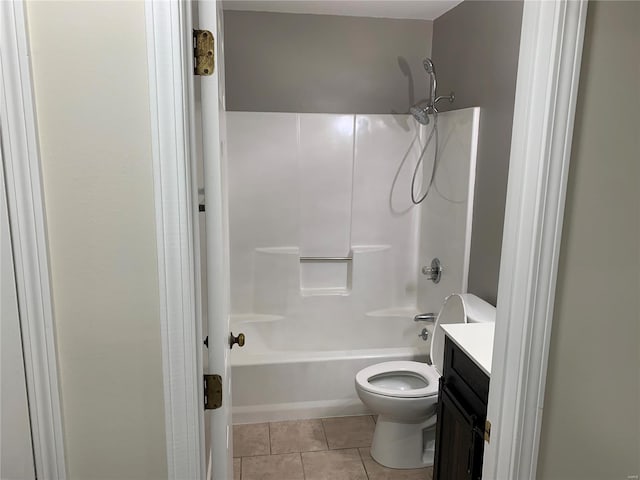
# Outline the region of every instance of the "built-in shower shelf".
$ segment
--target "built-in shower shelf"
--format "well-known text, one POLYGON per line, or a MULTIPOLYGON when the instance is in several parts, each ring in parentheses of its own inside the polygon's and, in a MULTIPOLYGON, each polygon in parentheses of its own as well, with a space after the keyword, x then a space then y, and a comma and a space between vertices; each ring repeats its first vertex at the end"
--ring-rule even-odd
POLYGON ((305 297, 316 296, 348 296, 352 293, 350 289, 340 288, 301 288, 300 291, 301 296, 305 297))
POLYGON ((274 322, 284 320, 285 317, 278 315, 274 315, 254 313, 248 313, 244 314, 230 314, 230 321, 231 325, 236 325, 250 322, 253 323, 263 323, 274 322))

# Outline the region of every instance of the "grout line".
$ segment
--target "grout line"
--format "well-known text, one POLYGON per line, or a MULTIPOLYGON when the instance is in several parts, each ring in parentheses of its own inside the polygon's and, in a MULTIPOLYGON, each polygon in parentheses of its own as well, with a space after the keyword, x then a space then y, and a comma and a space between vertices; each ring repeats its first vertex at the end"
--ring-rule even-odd
MULTIPOLYGON (((357 448, 357 451, 363 467, 363 469, 368 480, 370 478, 369 475, 368 471, 364 462, 360 448, 357 448)), ((361 447, 364 448, 366 447, 361 447)))
POLYGON ((362 448, 370 448, 370 446, 352 446, 348 447, 342 447, 329 450, 331 452, 337 452, 347 450, 358 450, 362 448))
POLYGON ((328 441, 322 418, 321 418, 319 419, 318 419, 320 423, 323 436, 324 443, 326 447, 326 450, 324 451, 328 451, 330 450, 329 448, 328 441))
POLYGON ((270 430, 271 422, 269 422, 267 423, 268 429, 268 435, 269 451, 270 456, 272 453, 271 438, 271 434, 270 430))
POLYGON ((304 466, 304 463, 302 459, 302 452, 299 452, 300 460, 302 468, 303 476, 303 480, 306 480, 306 474, 304 466))
POLYGON ((327 447, 327 451, 331 451, 331 447, 329 445, 328 436, 327 436, 325 427, 324 423, 324 419, 321 418, 320 420, 322 427, 323 432, 325 439, 325 440, 327 447))

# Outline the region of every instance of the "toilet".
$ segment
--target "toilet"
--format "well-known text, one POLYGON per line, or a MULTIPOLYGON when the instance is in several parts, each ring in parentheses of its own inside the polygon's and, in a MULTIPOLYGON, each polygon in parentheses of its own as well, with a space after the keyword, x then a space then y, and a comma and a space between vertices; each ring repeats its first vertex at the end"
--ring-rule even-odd
POLYGON ((362 369, 356 374, 355 387, 360 399, 373 413, 378 415, 371 448, 371 456, 383 466, 400 469, 419 468, 433 465, 435 445, 435 433, 439 380, 442 373, 445 335, 440 325, 459 323, 490 322, 495 321, 495 307, 472 294, 452 294, 446 298, 434 324, 430 350, 431 364, 412 361, 393 361, 376 364, 362 369))

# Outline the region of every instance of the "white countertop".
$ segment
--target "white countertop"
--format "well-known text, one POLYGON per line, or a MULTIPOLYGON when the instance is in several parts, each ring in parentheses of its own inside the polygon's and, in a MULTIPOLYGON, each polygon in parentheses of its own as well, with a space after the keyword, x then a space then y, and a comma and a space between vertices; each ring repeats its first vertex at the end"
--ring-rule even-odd
POLYGON ((471 358, 487 375, 491 375, 492 354, 494 335, 494 328, 495 324, 491 322, 485 323, 449 324, 441 325, 447 336, 471 358))

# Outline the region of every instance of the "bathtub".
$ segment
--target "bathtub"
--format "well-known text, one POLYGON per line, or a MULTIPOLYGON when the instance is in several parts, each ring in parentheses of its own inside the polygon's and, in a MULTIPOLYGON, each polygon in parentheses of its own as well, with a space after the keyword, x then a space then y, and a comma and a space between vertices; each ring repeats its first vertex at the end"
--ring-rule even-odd
POLYGON ((357 396, 354 386, 355 374, 364 367, 385 361, 400 360, 426 361, 430 344, 418 338, 418 334, 424 325, 413 322, 414 309, 402 309, 393 311, 374 312, 348 322, 327 321, 320 329, 317 320, 285 318, 265 315, 232 315, 232 332, 243 332, 246 337, 245 347, 231 350, 233 424, 356 415, 369 413, 357 396))

